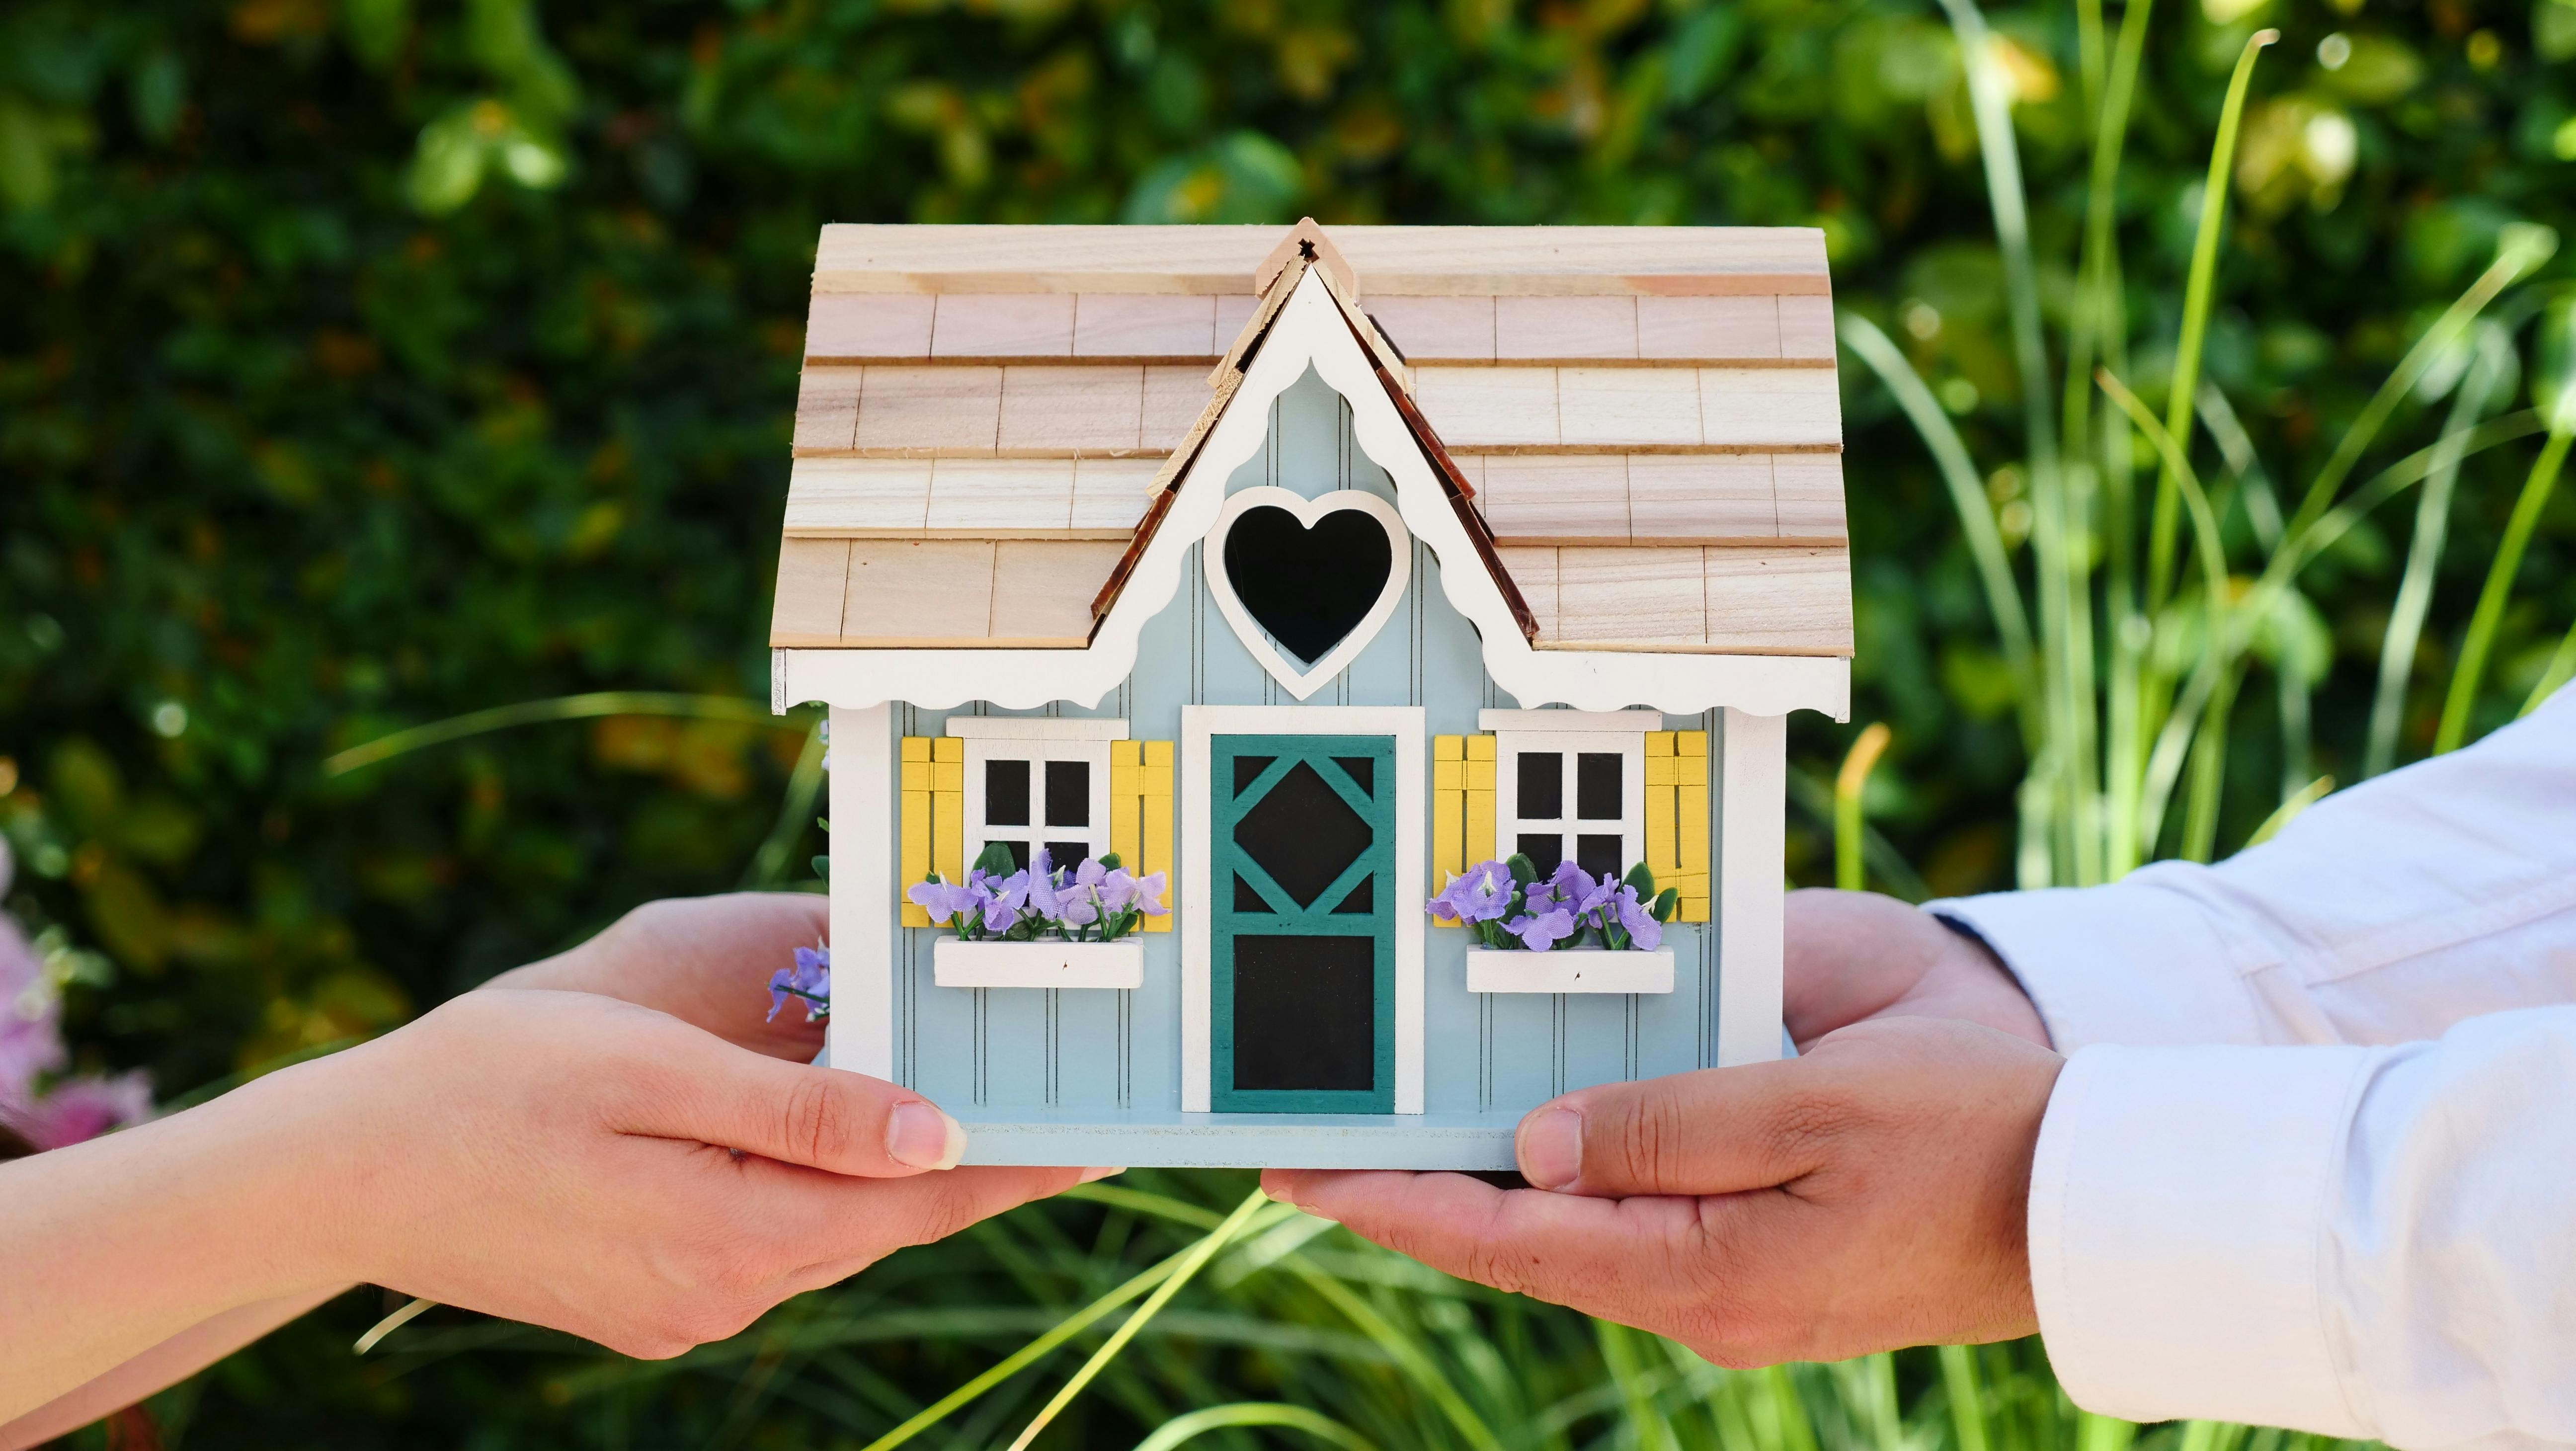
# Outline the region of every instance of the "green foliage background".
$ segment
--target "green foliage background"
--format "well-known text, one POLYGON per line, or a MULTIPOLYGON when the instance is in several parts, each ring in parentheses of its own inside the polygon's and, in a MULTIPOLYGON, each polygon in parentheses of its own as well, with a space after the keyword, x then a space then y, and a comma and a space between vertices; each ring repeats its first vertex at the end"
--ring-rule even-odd
MULTIPOLYGON (((2020 402, 1959 51, 1937 9, 1903 0, 1446 0, 1442 3, 836 0, 531 5, 525 0, 165 0, 112 6, 23 0, 0 15, 0 779, 0 817, 22 865, 11 909, 73 928, 113 964, 75 992, 71 1029, 87 1066, 148 1066, 168 1095, 377 1030, 658 895, 730 887, 770 826, 802 733, 726 721, 621 720, 536 727, 325 780, 323 756, 396 727, 529 697, 628 687, 757 697, 804 299, 816 227, 829 220, 1745 223, 1823 226, 1842 305, 1899 338, 1984 462, 2012 457, 2020 402)), ((2225 70, 2257 25, 2285 32, 2257 74, 2206 366, 2280 475, 2305 477, 2423 323, 2487 263, 2507 222, 2574 222, 2576 4, 2556 0, 2161 0, 2119 195, 2136 386, 2158 400, 2225 70)), ((2020 750, 2006 675, 1948 496, 1883 389, 1845 366, 1859 636, 1857 717, 1896 730, 1871 796, 1883 885, 1917 894, 2010 886, 2020 750)), ((189 1444, 590 1444, 562 1411, 564 1347, 360 1365, 339 1348, 376 1310, 350 1300, 214 1374, 196 1405, 189 1444)), ((2090 122, 2075 9, 2050 3, 1991 15, 2008 43, 2046 307, 2070 299, 2090 122)), ((2318 769, 2350 779, 2407 521, 2401 507, 2350 533, 2301 580, 2327 669, 2316 698, 2318 769)), ((2470 459, 2438 582, 2401 759, 2428 744, 2452 650, 2535 443, 2470 459)), ((2504 624, 2484 727, 2511 714, 2576 612, 2576 504, 2548 512, 2504 624)), ((2279 804, 2286 766, 2264 691, 2248 690, 2230 760, 2222 848, 2279 804)), ((874 1349, 877 1371, 933 1396, 988 1356, 874 1349)), ((701 1444, 716 1426, 674 1391, 675 1420, 596 1434, 602 1444, 701 1444)), ((1828 780, 1849 729, 1800 718, 1800 773, 1828 780)), ((1793 811, 1793 874, 1830 878, 1825 822, 1793 811)), ((1987 481, 2008 543, 2030 527, 2015 468, 1987 481)), ((2438 408, 2409 405, 2384 453, 2427 443, 2438 408)), ((987 1270, 971 1245, 934 1262, 960 1284, 987 1270)), ((1261 1376, 1252 1350, 1207 1375, 1261 1376)), ((1090 1234, 1099 1206, 1048 1210, 1090 1234)))

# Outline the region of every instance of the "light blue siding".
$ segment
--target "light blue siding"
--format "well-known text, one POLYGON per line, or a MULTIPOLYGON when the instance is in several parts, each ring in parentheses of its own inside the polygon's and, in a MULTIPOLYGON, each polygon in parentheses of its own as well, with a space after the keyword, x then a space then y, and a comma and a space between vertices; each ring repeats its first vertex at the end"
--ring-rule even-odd
MULTIPOLYGON (((1260 1152, 1200 1121, 1180 1131, 1180 932, 1145 936, 1145 985, 1135 990, 940 989, 931 980, 933 929, 906 930, 896 993, 896 1074, 987 1135, 969 1162, 1255 1162, 1260 1152)), ((1678 961, 1672 995, 1476 995, 1464 989, 1465 932, 1432 925, 1425 934, 1425 1108, 1443 1146, 1432 1157, 1464 1167, 1509 1164, 1509 1129, 1520 1113, 1567 1088, 1687 1070, 1712 1061, 1715 1011, 1713 931, 1686 925, 1667 930, 1678 961)), ((1125 717, 1135 738, 1178 741, 1184 704, 1293 704, 1236 638, 1207 594, 1198 550, 1193 548, 1174 600, 1144 627, 1135 674, 1095 708, 1061 703, 1041 711, 1005 712, 974 704, 963 713, 1125 717)), ((1434 734, 1475 733, 1480 707, 1516 705, 1484 675, 1477 633, 1441 593, 1439 560, 1415 540, 1409 583, 1395 616, 1340 677, 1313 697, 1312 705, 1422 705, 1434 734)), ((1311 373, 1274 403, 1268 444, 1228 480, 1229 491, 1268 483, 1311 497, 1346 487, 1395 498, 1391 479, 1355 447, 1346 404, 1311 373)), ((898 708, 902 735, 942 735, 949 712, 898 708)), ((1331 1128, 1278 1142, 1305 1151, 1358 1140, 1331 1128)), ((1367 1162, 1392 1162, 1403 1154, 1374 1139, 1367 1162)), ((1710 729, 1708 717, 1670 718, 1672 728, 1710 729)))

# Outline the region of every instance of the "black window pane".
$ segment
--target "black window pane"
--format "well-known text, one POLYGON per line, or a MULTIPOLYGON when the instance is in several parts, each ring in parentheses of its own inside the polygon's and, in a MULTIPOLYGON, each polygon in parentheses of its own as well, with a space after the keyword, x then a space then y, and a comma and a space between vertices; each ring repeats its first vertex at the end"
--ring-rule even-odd
POLYGON ((1269 767, 1276 758, 1271 756, 1239 755, 1235 757, 1233 790, 1238 795, 1251 786, 1261 773, 1269 767))
POLYGON ((1375 915, 1373 886, 1375 878, 1371 875, 1362 879, 1332 911, 1338 915, 1375 915))
POLYGON ((1052 760, 1045 764, 1045 825, 1055 827, 1082 827, 1090 825, 1090 764, 1085 761, 1052 760))
POLYGON ((1560 752, 1526 752, 1518 755, 1518 813, 1521 818, 1531 820, 1554 820, 1563 817, 1563 761, 1560 752))
POLYGON ((1233 937, 1233 1087, 1238 1090, 1372 1090, 1375 1086, 1375 944, 1370 936, 1239 935, 1233 937))
POLYGON ((1030 762, 1023 760, 992 760, 987 762, 985 773, 985 825, 1030 825, 1030 762))
POLYGON ((1234 878, 1234 893, 1233 910, 1239 913, 1251 913, 1268 914, 1272 909, 1258 891, 1238 873, 1234 878))
POLYGON ((1235 843, 1302 907, 1308 907, 1374 843, 1374 832, 1308 762, 1299 761, 1235 824, 1235 843))
POLYGON ((1374 779, 1375 760, 1370 757, 1333 757, 1334 761, 1349 777, 1364 795, 1373 797, 1375 792, 1374 779))
POLYGON ((1618 834, 1587 834, 1577 837, 1577 863, 1585 871, 1596 877, 1615 876, 1624 869, 1621 861, 1623 838, 1618 834))
POLYGON ((1542 878, 1551 875, 1562 861, 1563 855, 1562 836, 1552 834, 1524 834, 1517 837, 1516 849, 1519 854, 1529 859, 1542 878))
POLYGON ((1045 844, 1052 866, 1061 869, 1070 869, 1078 866, 1091 855, 1088 842, 1078 841, 1065 842, 1051 841, 1045 844))
POLYGON ((988 842, 988 845, 1000 845, 1008 850, 1015 870, 1027 868, 1030 860, 1030 843, 1022 840, 988 842))
POLYGON ((1616 820, 1622 816, 1622 756, 1617 753, 1584 752, 1579 755, 1577 763, 1577 813, 1580 818, 1592 820, 1616 820))

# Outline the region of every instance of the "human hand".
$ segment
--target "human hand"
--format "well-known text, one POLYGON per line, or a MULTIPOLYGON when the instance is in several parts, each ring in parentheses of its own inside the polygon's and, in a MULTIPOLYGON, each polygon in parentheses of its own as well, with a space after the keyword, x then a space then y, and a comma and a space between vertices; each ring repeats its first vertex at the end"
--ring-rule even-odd
POLYGON ((298 1140, 328 1145, 313 1178, 346 1186, 315 1207, 311 1237, 331 1276, 568 1331, 632 1355, 660 1358, 735 1333, 782 1298, 843 1279, 896 1248, 941 1238, 974 1221, 1076 1183, 1080 1169, 956 1169, 964 1132, 920 1095, 855 1073, 775 1062, 656 1011, 582 992, 494 989, 464 994, 383 1040, 266 1078, 220 1103, 313 1131, 298 1140))
POLYGON ((813 945, 825 937, 829 915, 827 898, 808 893, 742 892, 695 898, 651 901, 635 908, 600 933, 564 953, 503 973, 484 985, 488 988, 555 989, 599 994, 658 1010, 750 1051, 810 1063, 823 1046, 825 1028, 794 1005, 771 1016, 766 986, 773 972, 789 964, 794 949, 813 945))
POLYGON ((1830 1032, 1866 1020, 1894 1017, 1950 1018, 1983 1024, 2045 1047, 2051 1042, 2046 1026, 2023 989, 1988 947, 1916 908, 1881 894, 1804 888, 1786 895, 1784 1021, 1801 1050, 1830 1032))
POLYGON ((1463 1174, 1271 1170, 1262 1181, 1272 1195, 1454 1275, 1666 1335, 1724 1366, 1839 1359, 1907 1344, 1997 1341, 2036 1330, 2026 1248, 2026 1194, 2039 1126, 2062 1059, 2010 1035, 1966 1023, 1904 1017, 1861 1024, 1827 1036, 1801 1058, 1579 1090, 1540 1107, 1522 1121, 1517 1146, 1523 1175, 1539 1188, 1503 1191, 1463 1174))

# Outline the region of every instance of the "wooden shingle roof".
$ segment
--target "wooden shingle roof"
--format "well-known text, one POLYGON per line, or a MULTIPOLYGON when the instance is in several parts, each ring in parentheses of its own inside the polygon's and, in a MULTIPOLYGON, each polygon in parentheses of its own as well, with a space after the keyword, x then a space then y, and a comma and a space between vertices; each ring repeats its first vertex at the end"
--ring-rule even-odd
MULTIPOLYGON (((1358 306, 1400 358, 1401 387, 1455 465, 1545 648, 1848 656, 1850 603, 1830 296, 1820 233, 1800 228, 1345 228, 1329 230, 1358 306)), ((1256 315, 1255 272, 1281 241, 1275 227, 825 227, 809 319, 772 644, 783 647, 1076 647, 1169 458, 1210 403, 1215 365, 1256 315)))

